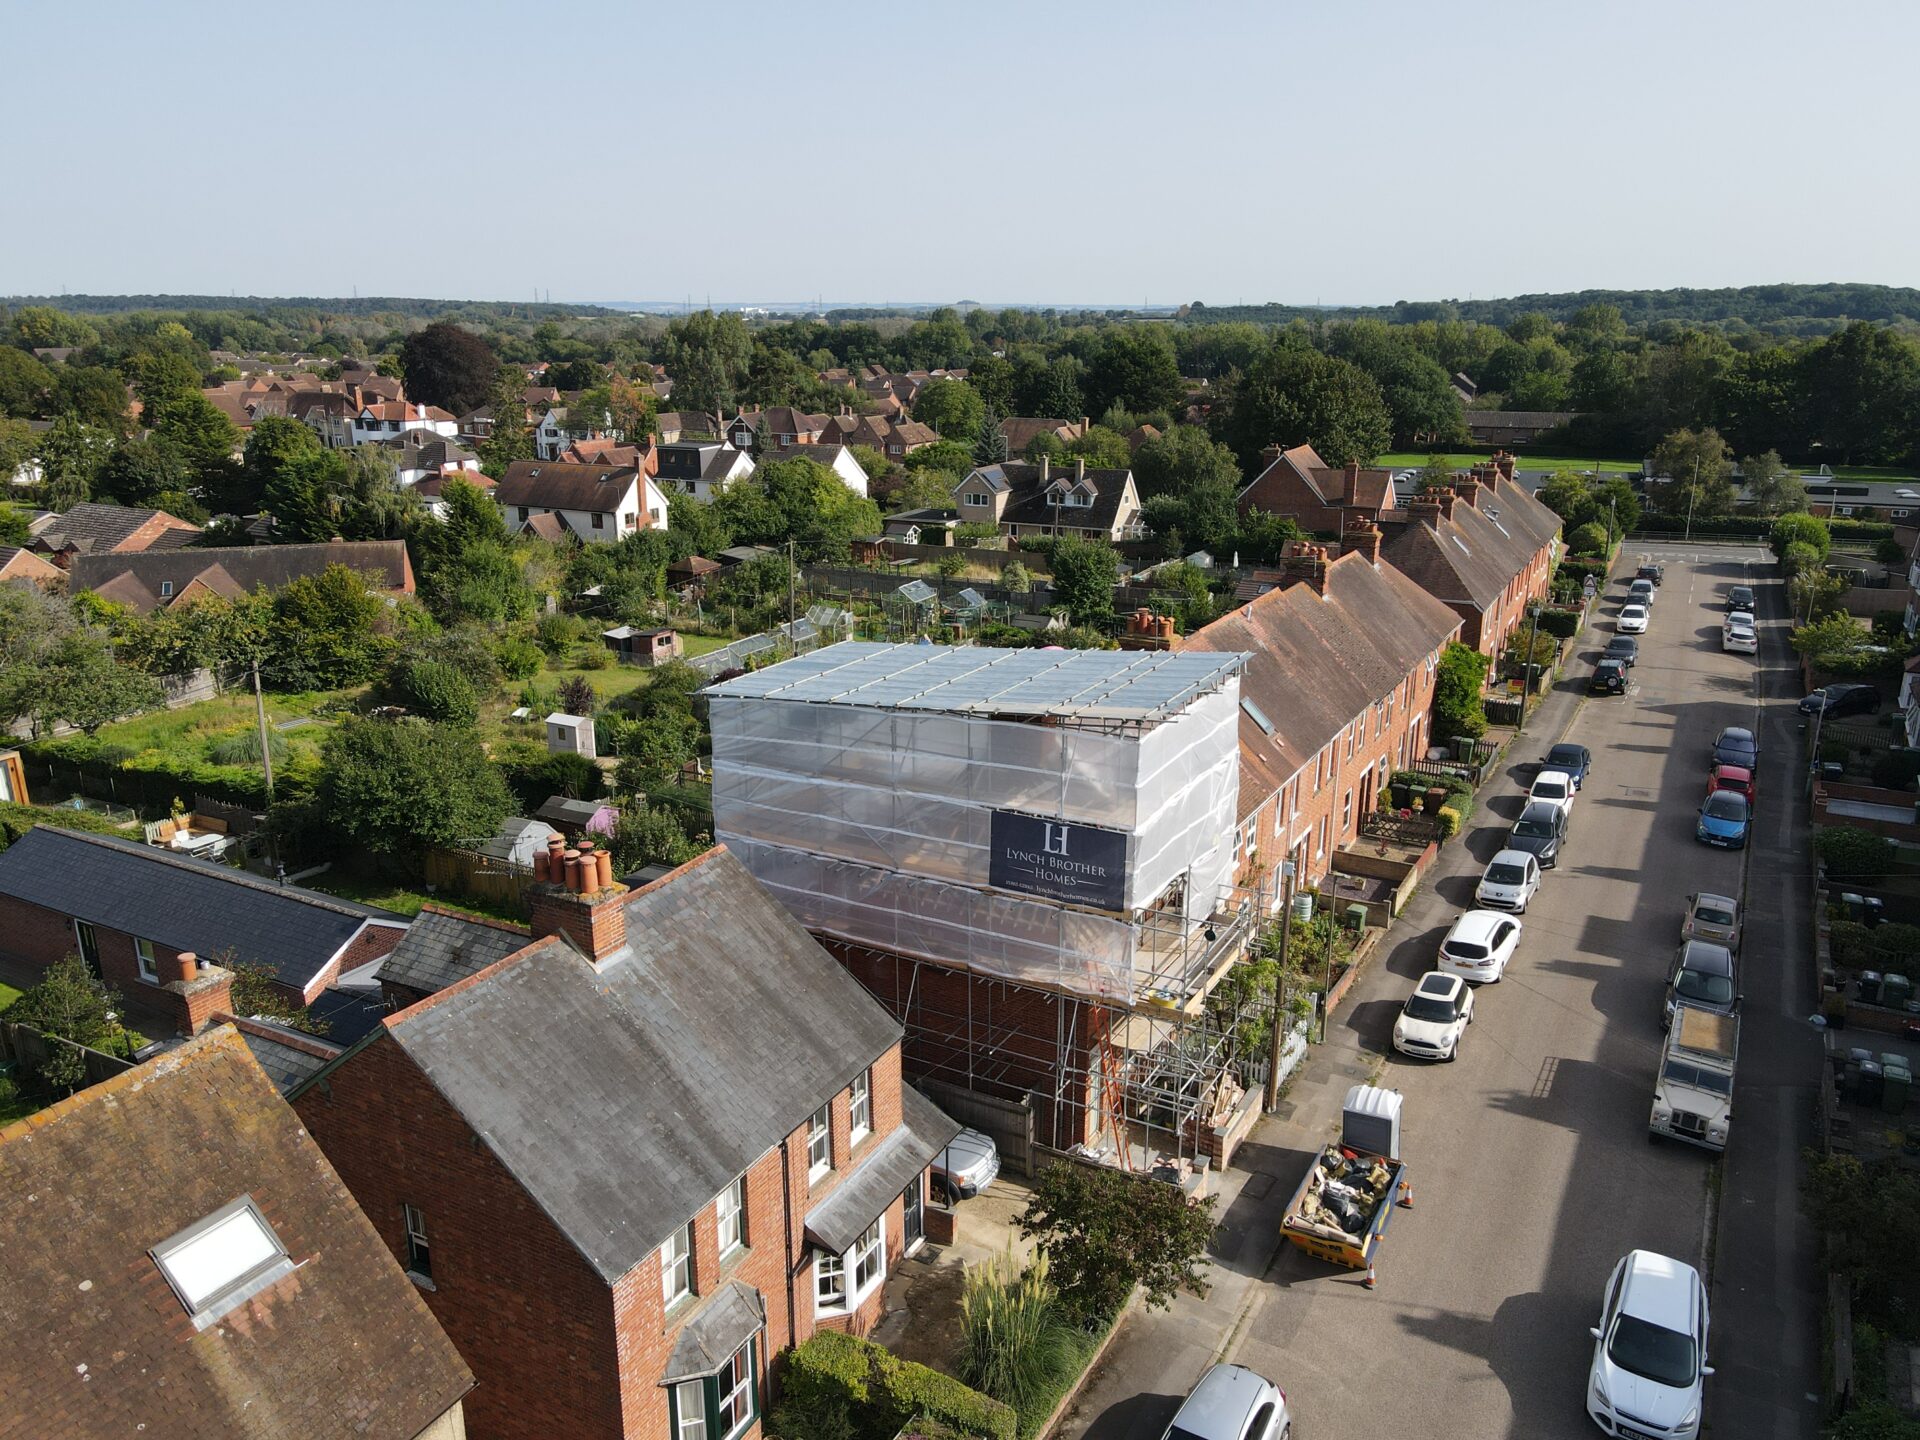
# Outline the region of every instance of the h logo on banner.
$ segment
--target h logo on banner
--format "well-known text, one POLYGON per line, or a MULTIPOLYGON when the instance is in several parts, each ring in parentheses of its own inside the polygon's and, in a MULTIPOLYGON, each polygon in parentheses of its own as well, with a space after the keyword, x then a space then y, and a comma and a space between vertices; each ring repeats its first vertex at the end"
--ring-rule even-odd
POLYGON ((1047 853, 1063 856, 1068 855, 1068 844, 1069 826, 1063 823, 1045 822, 1044 848, 1047 853))

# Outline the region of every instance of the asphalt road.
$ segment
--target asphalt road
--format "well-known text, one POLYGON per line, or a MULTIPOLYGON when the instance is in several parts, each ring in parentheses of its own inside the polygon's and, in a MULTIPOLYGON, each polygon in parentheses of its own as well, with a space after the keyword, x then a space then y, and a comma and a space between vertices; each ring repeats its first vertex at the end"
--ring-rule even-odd
MULTIPOLYGON (((1759 693, 1787 689, 1781 622, 1770 623, 1761 658, 1720 652, 1720 594, 1733 582, 1763 583, 1765 614, 1783 613, 1762 551, 1666 548, 1669 565, 1629 696, 1581 702, 1564 734, 1594 751, 1594 772, 1576 804, 1568 849, 1527 914, 1519 955, 1503 983, 1482 989, 1460 1061, 1430 1066, 1388 1054, 1392 1018, 1516 814, 1534 762, 1559 734, 1531 734, 1513 748, 1514 768, 1489 787, 1467 846, 1473 873, 1450 845, 1450 868, 1408 908, 1391 951, 1340 1020, 1406 1097, 1404 1145, 1416 1206, 1397 1213, 1382 1252, 1377 1289, 1284 1247, 1249 1309, 1230 1356, 1278 1379, 1294 1402, 1297 1434, 1317 1440, 1376 1440, 1383 1434, 1550 1438, 1595 1435, 1582 1403, 1602 1285, 1619 1256, 1641 1246, 1703 1264, 1711 1237, 1713 1157, 1673 1142, 1648 1143, 1646 1121, 1661 1035, 1657 1012, 1687 893, 1701 888, 1740 894, 1746 856, 1702 847, 1692 837, 1710 742, 1723 725, 1756 725, 1759 693)), ((1708 1433, 1763 1437, 1812 1435, 1811 1316, 1798 1313, 1808 1277, 1803 1228, 1794 1211, 1792 1161, 1805 1111, 1790 1074, 1806 1015, 1784 956, 1804 950, 1805 923, 1793 934, 1748 943, 1748 1015, 1727 1197, 1738 1243, 1717 1289, 1708 1433)), ((1763 730, 1760 866, 1795 865, 1785 803, 1795 768, 1791 707, 1775 704, 1763 730)), ((1617 579, 1565 684, 1581 686, 1625 590, 1617 579)), ((1778 874, 1761 873, 1769 923, 1783 923, 1788 905, 1778 874)))

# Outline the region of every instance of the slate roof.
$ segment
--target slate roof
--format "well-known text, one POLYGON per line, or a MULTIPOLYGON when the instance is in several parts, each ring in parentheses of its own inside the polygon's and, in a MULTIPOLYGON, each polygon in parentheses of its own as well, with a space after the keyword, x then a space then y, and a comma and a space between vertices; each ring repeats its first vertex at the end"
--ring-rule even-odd
POLYGON ((902 1030, 723 847, 717 847, 625 901, 629 952, 599 971, 560 937, 542 939, 496 967, 388 1019, 388 1033, 604 1279, 611 1283, 653 1253, 667 1236, 901 1038, 902 1030))
POLYGON ((238 959, 266 966, 283 983, 303 990, 332 958, 372 920, 405 927, 404 916, 290 886, 282 886, 227 867, 190 859, 116 837, 36 825, 0 854, 0 893, 50 910, 210 959, 231 950, 238 959))
POLYGON ((249 593, 261 587, 276 591, 297 579, 318 575, 330 565, 340 564, 371 577, 374 587, 397 593, 412 593, 413 576, 403 540, 371 540, 299 544, 264 545, 75 556, 70 571, 70 589, 103 592, 102 587, 118 576, 130 576, 157 597, 164 581, 172 581, 176 594, 202 573, 218 567, 238 589, 249 593))
POLYGON ((824 1201, 807 1215, 803 1226, 809 1240, 837 1254, 844 1254, 873 1222, 963 1129, 916 1089, 901 1087, 902 1121, 857 1168, 834 1188, 824 1201))
POLYGON ((1239 815, 1243 818, 1316 756, 1347 724, 1392 693, 1425 658, 1460 631, 1461 618, 1390 565, 1373 566, 1359 553, 1336 557, 1328 567, 1325 598, 1304 582, 1267 593, 1186 637, 1180 649, 1245 654, 1239 694, 1273 725, 1269 734, 1243 705, 1240 720, 1241 780, 1239 815))
POLYGON ((765 1322, 765 1305, 758 1291, 736 1279, 702 1302, 698 1310, 682 1324, 664 1371, 656 1383, 662 1385, 715 1374, 765 1322))
POLYGON ((1482 482, 1477 508, 1456 497, 1450 517, 1440 519, 1437 527, 1415 517, 1419 499, 1408 506, 1405 522, 1384 525, 1382 556, 1437 598, 1483 611, 1490 607, 1510 583, 1559 532, 1561 518, 1517 483, 1503 482, 1493 488, 1482 482))
POLYGON ((1000 519, 1003 524, 1058 525, 1070 528, 1112 531, 1131 475, 1130 469, 1086 469, 1081 477, 1071 465, 1050 466, 1043 482, 1040 464, 1012 460, 990 467, 989 484, 997 474, 1012 492, 1000 519), (1073 487, 1083 480, 1095 490, 1091 506, 1056 506, 1048 502, 1047 491, 1057 482, 1073 487))
POLYGON ((82 555, 105 553, 124 543, 149 522, 159 517, 165 526, 149 544, 151 548, 187 545, 198 537, 200 527, 160 510, 84 501, 55 516, 35 531, 35 538, 53 551, 73 547, 82 555))
POLYGON ((383 961, 378 979, 425 994, 434 994, 532 944, 530 930, 457 914, 430 904, 422 908, 405 937, 383 961))
POLYGON ((638 481, 638 472, 634 468, 537 460, 512 462, 494 490, 494 498, 501 506, 521 506, 614 514, 638 481))
POLYGON ((323 1039, 271 1021, 220 1014, 216 1019, 235 1027, 255 1060, 282 1096, 314 1074, 346 1048, 331 1033, 323 1039))
MULTIPOLYGON (((725 479, 744 452, 718 441, 682 442, 659 445, 657 479, 679 481, 725 479)), ((793 458, 791 453, 776 458, 793 458)))
POLYGON ((564 828, 582 829, 610 804, 603 800, 587 800, 555 795, 547 798, 533 813, 533 818, 564 828))
POLYGON ((345 1186, 231 1027, 223 1026, 0 1132, 0 1327, 33 1341, 0 1349, 1 1430, 10 1437, 101 1437, 134 1435, 262 1440, 412 1440, 472 1389, 472 1375, 345 1186), (253 1198, 294 1267, 198 1331, 147 1251, 243 1196, 253 1198))

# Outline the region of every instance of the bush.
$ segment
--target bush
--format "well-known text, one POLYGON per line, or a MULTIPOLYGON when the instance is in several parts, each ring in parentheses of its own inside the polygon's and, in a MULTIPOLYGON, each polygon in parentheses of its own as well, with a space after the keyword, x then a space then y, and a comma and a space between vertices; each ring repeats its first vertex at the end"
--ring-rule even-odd
POLYGON ((1584 556, 1600 556, 1606 553, 1608 542, 1606 527, 1596 522, 1588 522, 1577 527, 1567 538, 1567 544, 1574 554, 1584 556))
MULTIPOLYGON (((208 748, 209 759, 218 765, 259 765, 261 761, 261 743, 258 728, 251 728, 215 741, 208 748)), ((276 764, 283 761, 287 751, 287 743, 280 731, 269 729, 267 743, 268 754, 276 764)))
POLYGON ((571 648, 585 634, 586 626, 573 616, 560 614, 542 616, 535 626, 535 644, 549 656, 557 658, 571 648))
POLYGON ((1455 795, 1442 804, 1436 816, 1440 836, 1442 840, 1454 838, 1466 828, 1472 814, 1472 802, 1470 798, 1455 795))
POLYGON ((1820 830, 1814 841, 1814 847, 1831 878, 1838 880, 1877 878, 1890 872, 1896 853, 1892 841, 1873 833, 1847 826, 1830 826, 1820 830))
POLYGON ((508 637, 495 646, 495 661, 502 674, 509 679, 516 681, 528 681, 540 672, 545 658, 536 642, 520 637, 508 637))
POLYGON ((1777 517, 1767 533, 1769 545, 1776 557, 1784 561, 1788 558, 1788 552, 1794 545, 1805 545, 1814 550, 1820 560, 1824 560, 1831 548, 1832 534, 1826 522, 1816 516, 1803 512, 1794 512, 1777 517))
POLYGON ((1542 633, 1560 639, 1571 639, 1578 631, 1582 618, 1579 611, 1563 609, 1542 609, 1539 618, 1539 627, 1542 633))
POLYGON ((1890 536, 1876 542, 1873 555, 1882 564, 1893 567, 1904 566, 1908 558, 1907 553, 1897 540, 1890 536))
POLYGON ((590 645, 583 645, 574 657, 574 668, 585 671, 599 671, 611 668, 614 662, 612 654, 604 645, 597 642, 590 645))
POLYGON ((1023 1420, 1046 1418, 1034 1413, 1056 1389, 1063 1374, 1076 1364, 1080 1353, 1076 1332, 1059 1314, 1054 1291, 1047 1279, 1048 1262, 1043 1252, 1024 1273, 1010 1244, 1005 1255, 967 1268, 963 1278, 961 1350, 958 1367, 964 1380, 1020 1412, 1023 1420))
POLYGON ((888 1440, 918 1414, 981 1440, 1015 1440, 1018 1419, 1011 1408, 925 1366, 899 1359, 875 1343, 839 1331, 820 1331, 788 1354, 782 1378, 783 1403, 773 1417, 773 1429, 786 1440, 838 1440, 835 1429, 844 1423, 851 1440, 888 1440))
POLYGON ((479 699, 472 684, 461 670, 444 661, 415 659, 404 663, 392 679, 393 692, 408 709, 431 720, 460 725, 471 725, 478 719, 479 699))
POLYGON ((1482 702, 1482 689, 1490 662, 1488 657, 1469 647, 1454 641, 1447 646, 1438 665, 1432 708, 1434 738, 1442 744, 1458 736, 1479 737, 1486 732, 1487 718, 1482 702))
POLYGON ((1874 762, 1871 773, 1875 784, 1890 789, 1901 790, 1910 788, 1920 776, 1920 751, 1905 749, 1890 749, 1879 756, 1874 762))

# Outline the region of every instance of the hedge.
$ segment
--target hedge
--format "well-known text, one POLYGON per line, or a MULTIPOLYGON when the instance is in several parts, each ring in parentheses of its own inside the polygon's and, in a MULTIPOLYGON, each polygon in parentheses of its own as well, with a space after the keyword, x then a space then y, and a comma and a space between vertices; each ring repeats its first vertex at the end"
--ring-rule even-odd
MULTIPOLYGON (((176 797, 190 804, 194 796, 201 795, 262 810, 266 805, 266 785, 259 767, 221 765, 186 759, 157 750, 132 753, 94 737, 73 736, 28 742, 19 747, 24 759, 33 764, 68 770, 78 777, 90 777, 116 802, 153 811, 165 811, 176 797)), ((277 781, 286 773, 276 772, 277 781)))
POLYGON ((5 849, 35 825, 117 835, 123 838, 131 838, 130 827, 93 812, 68 808, 0 803, 0 849, 5 849))
POLYGON ((1464 796, 1455 794, 1442 804, 1437 815, 1440 836, 1443 840, 1452 838, 1466 828, 1472 814, 1473 802, 1471 795, 1464 796))
MULTIPOLYGON (((1745 517, 1696 517, 1691 524, 1691 534, 1698 536, 1734 537, 1767 540, 1772 536, 1773 518, 1745 517)), ((1892 537, 1894 527, 1891 523, 1837 518, 1826 521, 1833 539, 1877 540, 1892 537)), ((1633 533, 1645 535, 1687 534, 1690 529, 1685 515, 1644 515, 1633 533)))
POLYGON ((924 1365, 900 1359, 873 1342, 837 1331, 822 1331, 789 1353, 782 1378, 783 1412, 790 1412, 782 1434, 804 1431, 804 1417, 843 1406, 851 1423, 851 1440, 888 1440, 918 1414, 982 1440, 1015 1440, 1018 1416, 1010 1407, 924 1365))
POLYGON ((1575 610, 1555 609, 1543 609, 1539 614, 1539 627, 1541 631, 1560 639, 1572 639, 1578 631, 1581 621, 1581 613, 1575 610))

